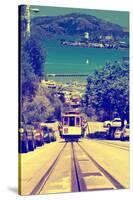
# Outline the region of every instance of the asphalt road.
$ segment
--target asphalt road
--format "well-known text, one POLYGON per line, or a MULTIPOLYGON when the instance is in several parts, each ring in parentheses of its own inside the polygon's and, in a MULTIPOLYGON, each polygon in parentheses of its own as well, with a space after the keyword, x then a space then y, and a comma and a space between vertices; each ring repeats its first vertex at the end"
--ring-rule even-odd
POLYGON ((81 139, 79 143, 73 142, 66 143, 59 138, 56 142, 48 144, 36 149, 34 152, 30 152, 26 154, 19 155, 19 162, 21 162, 20 173, 20 178, 21 194, 25 195, 34 194, 38 194, 57 193, 66 192, 89 191, 97 190, 118 189, 123 189, 129 187, 129 142, 96 140, 90 139, 81 139))

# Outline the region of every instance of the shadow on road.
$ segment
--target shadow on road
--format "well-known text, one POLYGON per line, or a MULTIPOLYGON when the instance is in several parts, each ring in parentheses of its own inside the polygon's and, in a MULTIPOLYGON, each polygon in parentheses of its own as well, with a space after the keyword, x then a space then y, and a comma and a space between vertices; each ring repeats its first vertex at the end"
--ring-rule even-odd
MULTIPOLYGON (((59 143, 70 143, 75 142, 77 141, 59 141, 59 143)), ((79 141, 79 143, 83 141, 79 140, 78 143, 79 141)))
POLYGON ((7 189, 13 193, 18 194, 18 188, 16 187, 8 187, 7 189))

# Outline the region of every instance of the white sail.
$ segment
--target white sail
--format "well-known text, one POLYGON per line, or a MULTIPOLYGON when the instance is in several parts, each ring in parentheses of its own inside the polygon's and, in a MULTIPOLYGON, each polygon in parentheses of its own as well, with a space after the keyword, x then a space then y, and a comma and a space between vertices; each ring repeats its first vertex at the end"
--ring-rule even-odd
POLYGON ((87 58, 86 63, 87 64, 89 64, 89 60, 87 58))

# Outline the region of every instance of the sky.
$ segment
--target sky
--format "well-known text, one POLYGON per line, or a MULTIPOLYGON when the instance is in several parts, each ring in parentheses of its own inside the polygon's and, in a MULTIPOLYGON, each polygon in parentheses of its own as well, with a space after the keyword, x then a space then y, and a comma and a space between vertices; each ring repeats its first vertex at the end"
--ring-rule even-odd
POLYGON ((38 8, 39 10, 39 12, 36 12, 36 13, 32 11, 33 12, 32 15, 33 17, 38 16, 52 16, 63 15, 71 13, 76 13, 89 14, 101 19, 103 19, 110 22, 117 24, 118 24, 124 27, 129 28, 129 12, 121 11, 116 11, 98 10, 87 9, 69 8, 56 7, 38 6, 31 6, 31 8, 38 8))

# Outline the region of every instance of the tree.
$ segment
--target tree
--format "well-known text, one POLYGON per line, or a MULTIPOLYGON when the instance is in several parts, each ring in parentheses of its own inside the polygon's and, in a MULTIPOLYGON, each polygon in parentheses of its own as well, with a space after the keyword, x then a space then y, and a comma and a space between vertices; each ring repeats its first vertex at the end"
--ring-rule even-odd
POLYGON ((35 95, 31 101, 29 98, 25 98, 25 100, 21 106, 21 117, 25 123, 40 122, 46 121, 46 120, 50 119, 50 120, 54 119, 58 119, 59 121, 61 114, 61 109, 62 105, 58 98, 54 96, 54 93, 49 91, 45 88, 41 87, 39 87, 35 95))
POLYGON ((40 41, 37 40, 33 37, 29 37, 31 38, 26 39, 23 45, 23 50, 27 55, 27 62, 31 65, 36 76, 38 76, 41 80, 44 76, 44 66, 45 56, 45 52, 44 47, 41 46, 40 41))
POLYGON ((90 107, 94 109, 97 115, 99 120, 106 120, 107 118, 111 120, 114 112, 117 112, 122 120, 123 122, 125 118, 126 119, 129 120, 129 67, 127 63, 125 64, 124 62, 120 63, 121 62, 115 62, 115 63, 111 65, 110 63, 104 67, 100 70, 95 71, 94 75, 88 76, 87 82, 88 82, 87 86, 86 95, 86 108, 90 107))
POLYGON ((25 11, 25 7, 22 7, 21 10, 20 28, 21 32, 20 51, 20 104, 21 108, 20 115, 20 120, 25 122, 26 123, 31 123, 35 121, 42 122, 40 121, 44 121, 47 119, 60 119, 61 113, 62 105, 61 101, 57 97, 54 92, 43 88, 40 85, 40 81, 46 76, 44 72, 44 67, 45 57, 46 53, 41 41, 43 38, 41 34, 42 33, 37 30, 35 32, 32 26, 30 35, 25 34, 26 28, 26 23, 24 15, 25 11))

